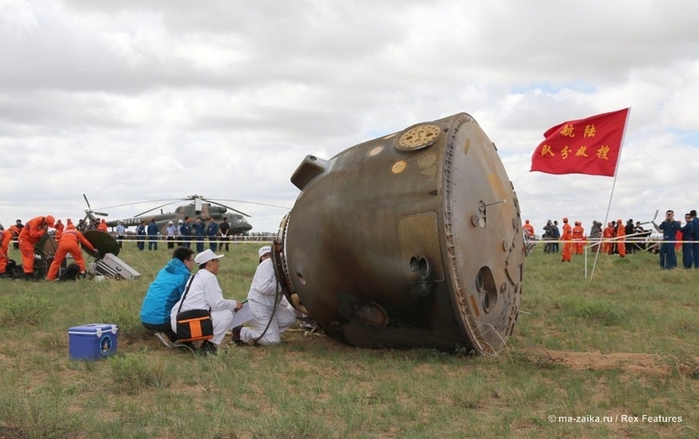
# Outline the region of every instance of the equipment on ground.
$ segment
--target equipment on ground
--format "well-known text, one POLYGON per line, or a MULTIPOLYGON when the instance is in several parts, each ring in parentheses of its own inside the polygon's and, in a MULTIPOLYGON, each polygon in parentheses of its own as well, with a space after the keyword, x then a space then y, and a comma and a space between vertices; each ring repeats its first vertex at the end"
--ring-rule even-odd
POLYGON ((94 248, 98 249, 98 253, 96 256, 98 259, 109 252, 117 257, 121 249, 117 240, 111 234, 96 230, 90 230, 83 232, 83 236, 91 243, 94 248))
MULTIPOLYGON (((42 280, 47 276, 50 266, 53 261, 58 245, 54 237, 48 234, 44 234, 34 246, 34 274, 33 278, 36 280, 42 280)), ((23 265, 18 265, 16 270, 21 270, 23 265)))
POLYGON ((95 230, 91 230, 83 233, 85 237, 98 251, 95 262, 90 264, 88 272, 93 276, 97 275, 101 275, 109 278, 134 280, 140 278, 140 273, 131 267, 118 257, 120 249, 118 242, 113 236, 107 233, 95 230))
POLYGON ((99 274, 109 278, 120 279, 135 280, 140 277, 140 273, 131 267, 119 258, 111 253, 107 253, 103 257, 92 264, 90 264, 90 273, 93 275, 99 274))

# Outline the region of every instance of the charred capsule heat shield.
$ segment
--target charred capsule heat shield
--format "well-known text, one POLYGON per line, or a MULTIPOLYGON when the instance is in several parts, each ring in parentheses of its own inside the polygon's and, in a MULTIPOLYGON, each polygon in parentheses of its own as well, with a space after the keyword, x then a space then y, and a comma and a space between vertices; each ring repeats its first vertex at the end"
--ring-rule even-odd
POLYGON ((472 349, 483 355, 495 354, 504 348, 516 322, 522 289, 524 245, 518 201, 494 145, 471 116, 461 113, 440 120, 417 124, 397 133, 351 147, 327 161, 307 155, 290 180, 302 191, 292 209, 281 223, 278 239, 282 248, 274 257, 278 275, 290 300, 307 311, 329 335, 353 346, 402 348, 421 347, 452 351, 458 348, 472 349))

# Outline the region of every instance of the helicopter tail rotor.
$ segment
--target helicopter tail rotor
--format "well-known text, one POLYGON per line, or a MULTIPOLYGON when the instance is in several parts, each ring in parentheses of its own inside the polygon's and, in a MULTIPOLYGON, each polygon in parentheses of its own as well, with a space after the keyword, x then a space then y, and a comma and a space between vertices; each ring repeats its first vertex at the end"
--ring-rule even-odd
POLYGON ((108 216, 108 213, 96 211, 92 210, 90 203, 86 195, 86 194, 83 193, 83 197, 87 205, 88 209, 84 210, 85 214, 84 220, 89 219, 92 221, 96 219, 95 215, 100 216, 108 216))
POLYGON ((641 222, 640 224, 642 225, 649 224, 655 224, 655 219, 656 221, 659 211, 660 210, 656 210, 655 214, 652 220, 650 221, 641 222))

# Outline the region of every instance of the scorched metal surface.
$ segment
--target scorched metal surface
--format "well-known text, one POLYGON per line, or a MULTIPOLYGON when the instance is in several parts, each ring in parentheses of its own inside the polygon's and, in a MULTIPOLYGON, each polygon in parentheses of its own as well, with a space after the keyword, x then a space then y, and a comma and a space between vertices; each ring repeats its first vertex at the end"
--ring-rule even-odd
POLYGON ((287 296, 303 306, 329 335, 354 346, 402 348, 424 347, 450 351, 460 348, 472 349, 483 355, 493 355, 504 348, 516 322, 522 289, 524 245, 518 200, 493 144, 471 115, 461 113, 439 120, 416 124, 400 132, 353 146, 329 160, 307 156, 290 179, 301 191, 292 209, 281 223, 278 239, 282 248, 274 257, 287 296))

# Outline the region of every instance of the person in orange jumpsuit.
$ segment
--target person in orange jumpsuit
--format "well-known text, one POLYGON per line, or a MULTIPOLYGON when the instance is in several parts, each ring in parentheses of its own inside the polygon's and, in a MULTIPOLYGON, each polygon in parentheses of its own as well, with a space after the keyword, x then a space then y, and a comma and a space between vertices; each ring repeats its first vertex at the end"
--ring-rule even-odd
POLYGON ((61 221, 61 219, 57 219, 59 220, 56 220, 54 238, 57 242, 60 238, 62 234, 64 229, 64 225, 61 221))
POLYGON ((6 275, 6 270, 7 264, 9 260, 9 244, 14 236, 19 234, 20 230, 14 225, 5 230, 0 232, 0 276, 6 275))
POLYGON ((584 228, 582 226, 580 221, 575 221, 575 225, 572 229, 572 237, 575 242, 574 247, 575 245, 575 255, 582 255, 585 242, 584 232, 584 228))
POLYGON ((100 231, 107 233, 108 231, 108 227, 106 223, 105 219, 102 219, 97 226, 97 230, 100 231))
POLYGON ((526 219, 523 228, 525 232, 529 238, 533 238, 535 233, 534 228, 530 223, 530 219, 526 219))
POLYGON ((571 261, 572 239, 572 229, 568 222, 568 218, 563 218, 563 222, 561 240, 565 243, 563 244, 562 259, 563 262, 567 261, 569 262, 571 261))
POLYGON ((624 240, 625 233, 625 229, 624 224, 620 218, 617 221, 618 226, 617 235, 617 251, 620 257, 624 258, 626 254, 625 247, 625 238, 624 240))
POLYGON ((34 247, 47 232, 49 227, 54 227, 55 220, 53 216, 47 215, 34 218, 25 224, 21 231, 18 239, 22 260, 23 270, 26 278, 31 279, 34 274, 34 247))
POLYGON ((46 279, 50 281, 55 280, 58 274, 59 269, 67 254, 70 253, 80 269, 80 274, 83 275, 86 269, 79 243, 82 243, 87 250, 94 253, 97 251, 81 232, 77 230, 69 218, 67 226, 60 240, 46 279))
POLYGON ((613 246, 612 242, 607 242, 607 240, 614 238, 615 231, 613 226, 612 222, 608 222, 606 227, 603 232, 603 238, 604 242, 602 248, 602 252, 606 254, 612 254, 612 250, 613 246))

